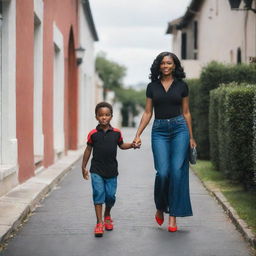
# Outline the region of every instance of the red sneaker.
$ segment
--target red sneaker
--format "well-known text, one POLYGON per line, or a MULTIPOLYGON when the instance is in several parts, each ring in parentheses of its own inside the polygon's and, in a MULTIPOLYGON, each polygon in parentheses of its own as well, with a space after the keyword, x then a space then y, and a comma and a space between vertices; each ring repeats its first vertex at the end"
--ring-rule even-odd
POLYGON ((97 223, 94 230, 95 237, 102 237, 104 233, 104 227, 103 223, 97 223))
POLYGON ((104 219, 104 222, 105 228, 108 232, 109 231, 113 230, 113 222, 110 216, 106 216, 104 219))

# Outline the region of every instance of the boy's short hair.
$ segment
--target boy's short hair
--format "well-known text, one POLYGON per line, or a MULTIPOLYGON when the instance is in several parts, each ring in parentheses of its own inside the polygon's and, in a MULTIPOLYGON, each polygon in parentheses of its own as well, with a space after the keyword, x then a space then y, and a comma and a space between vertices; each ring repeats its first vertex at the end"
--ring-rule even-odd
POLYGON ((106 107, 107 109, 108 107, 111 113, 112 116, 113 114, 113 110, 112 105, 106 102, 101 102, 97 104, 95 108, 95 114, 97 117, 97 113, 100 108, 105 108, 106 107))

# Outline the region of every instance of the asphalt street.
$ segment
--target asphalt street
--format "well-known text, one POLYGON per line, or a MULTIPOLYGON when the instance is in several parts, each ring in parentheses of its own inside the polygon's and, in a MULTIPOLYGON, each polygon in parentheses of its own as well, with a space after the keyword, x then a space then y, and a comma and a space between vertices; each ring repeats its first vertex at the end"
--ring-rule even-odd
MULTIPOLYGON (((118 150, 119 174, 118 181, 117 202, 112 211, 112 216, 115 226, 113 231, 106 232, 102 238, 95 238, 93 232, 96 221, 94 211, 90 181, 83 181, 79 163, 65 177, 61 182, 42 202, 14 238, 10 239, 6 249, 0 255, 5 256, 123 256, 133 255, 156 256, 244 256, 252 255, 247 244, 218 204, 208 193, 194 174, 190 171, 190 189, 194 216, 185 218, 178 218, 178 232, 172 233, 167 232, 167 215, 164 223, 160 228, 154 221, 155 208, 153 200, 154 169, 150 143, 150 129, 148 128, 142 136, 143 144, 141 150, 118 150)), ((132 141, 135 129, 122 129, 124 141, 132 141)))

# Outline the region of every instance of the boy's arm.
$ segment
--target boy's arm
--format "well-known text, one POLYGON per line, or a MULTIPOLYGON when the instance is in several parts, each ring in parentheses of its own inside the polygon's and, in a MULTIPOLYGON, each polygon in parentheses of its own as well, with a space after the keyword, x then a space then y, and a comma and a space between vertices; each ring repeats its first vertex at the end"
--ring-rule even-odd
POLYGON ((133 143, 121 143, 123 144, 119 145, 120 149, 124 149, 122 150, 134 148, 133 143))
POLYGON ((83 178, 87 180, 89 179, 89 173, 87 169, 86 168, 87 164, 91 154, 92 148, 92 146, 88 145, 87 146, 84 152, 82 164, 82 170, 83 178))
POLYGON ((120 130, 119 129, 119 134, 118 145, 120 149, 124 150, 128 149, 135 148, 135 144, 133 143, 125 143, 123 142, 123 138, 120 130))

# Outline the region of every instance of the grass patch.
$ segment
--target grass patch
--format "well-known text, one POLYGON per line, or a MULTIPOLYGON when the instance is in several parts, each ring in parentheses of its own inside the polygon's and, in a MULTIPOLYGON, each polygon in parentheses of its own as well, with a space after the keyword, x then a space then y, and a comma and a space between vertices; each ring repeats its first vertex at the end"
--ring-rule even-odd
POLYGON ((215 170, 211 162, 209 161, 198 160, 196 165, 193 165, 192 168, 197 175, 205 182, 210 184, 220 189, 220 190, 225 196, 234 209, 236 210, 241 219, 243 219, 253 231, 256 235, 256 193, 249 191, 245 191, 241 185, 233 183, 225 177, 223 173, 215 170))

